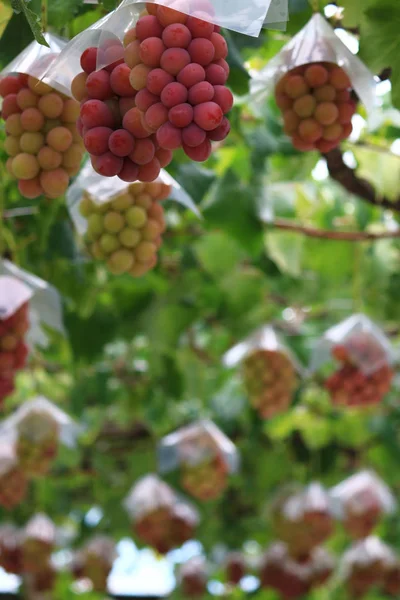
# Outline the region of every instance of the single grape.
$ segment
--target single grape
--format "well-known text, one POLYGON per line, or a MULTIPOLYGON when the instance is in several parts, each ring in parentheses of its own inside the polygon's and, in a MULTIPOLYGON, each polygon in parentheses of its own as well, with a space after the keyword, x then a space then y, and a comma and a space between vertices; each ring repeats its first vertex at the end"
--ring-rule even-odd
POLYGON ((47 144, 55 150, 59 152, 63 152, 67 150, 71 146, 72 142, 72 135, 70 131, 65 127, 56 127, 47 134, 46 140, 47 144))
POLYGON ((167 166, 171 163, 173 156, 173 152, 170 150, 159 148, 155 153, 155 157, 159 162, 161 168, 165 168, 167 166))
POLYGON ((337 106, 333 103, 323 102, 318 105, 315 111, 315 119, 320 123, 327 126, 332 124, 338 119, 339 113, 337 106))
POLYGON ((137 40, 136 29, 136 27, 134 27, 129 30, 128 30, 124 36, 123 40, 123 44, 126 48, 132 42, 137 40))
POLYGON ((5 97, 2 103, 1 109, 1 117, 5 120, 11 115, 17 113, 22 113, 18 105, 17 98, 17 94, 10 94, 5 97))
POLYGON ((303 96, 309 92, 309 88, 304 78, 300 75, 289 75, 286 79, 284 91, 287 96, 292 99, 296 99, 303 96))
POLYGON ((182 12, 160 5, 157 10, 157 19, 160 24, 164 27, 171 25, 180 23, 181 24, 185 24, 188 20, 187 15, 182 12))
POLYGON ((62 164, 63 168, 68 169, 73 169, 80 166, 83 156, 84 152, 80 144, 74 143, 63 153, 62 164))
POLYGON ((293 105, 293 110, 299 117, 304 118, 311 117, 316 110, 317 104, 315 98, 309 94, 308 94, 296 99, 293 105))
POLYGON ((350 122, 355 112, 355 106, 353 103, 343 102, 345 103, 340 103, 337 105, 338 111, 338 120, 340 124, 345 124, 350 122))
POLYGON ((20 139, 20 147, 22 151, 31 154, 37 155, 41 148, 43 147, 45 139, 43 134, 39 132, 25 132, 20 139))
POLYGON ((321 153, 325 154, 329 152, 334 149, 337 145, 337 141, 332 142, 326 141, 328 140, 321 139, 316 143, 316 147, 321 153))
POLYGON ((155 148, 154 144, 151 139, 147 138, 145 139, 141 139, 136 141, 135 147, 129 156, 132 161, 140 166, 147 164, 154 158, 155 152, 155 148))
POLYGON ((197 61, 192 61, 190 55, 188 51, 182 48, 169 48, 162 54, 160 64, 161 68, 171 75, 175 76, 186 66, 190 63, 197 61))
POLYGON ((96 70, 96 65, 98 50, 96 47, 88 47, 82 54, 80 59, 80 63, 82 70, 89 74, 96 70))
POLYGON ((114 117, 109 107, 103 102, 99 100, 93 99, 85 102, 81 107, 81 116, 80 116, 83 126, 89 129, 95 127, 103 126, 113 128, 114 126, 114 117))
POLYGON ((184 24, 175 23, 170 25, 165 28, 162 35, 162 39, 164 43, 166 48, 187 48, 192 40, 192 36, 189 30, 184 24))
POLYGON ((343 131, 343 130, 342 126, 338 123, 333 123, 333 124, 323 128, 323 139, 331 142, 336 141, 337 141, 341 138, 343 131))
POLYGON ((229 65, 225 59, 218 59, 220 60, 215 60, 213 61, 216 65, 220 66, 224 69, 227 74, 228 77, 230 73, 230 69, 229 65))
POLYGON ((220 125, 222 121, 223 117, 223 113, 221 107, 214 102, 206 102, 199 105, 195 106, 194 111, 194 121, 198 126, 202 128, 206 131, 210 131, 214 129, 220 125))
POLYGON ((213 32, 211 35, 210 40, 215 48, 214 60, 226 59, 228 55, 228 48, 227 43, 223 36, 219 33, 213 32))
POLYGON ((149 219, 141 231, 143 240, 148 241, 152 241, 158 238, 161 234, 161 229, 160 225, 157 221, 153 219, 149 219))
POLYGON ((148 263, 157 251, 156 245, 150 241, 141 241, 135 249, 135 257, 138 262, 143 263, 148 263))
POLYGON ((201 144, 195 147, 187 146, 185 143, 183 146, 184 151, 189 158, 197 162, 204 162, 210 157, 212 150, 211 142, 207 138, 201 144))
POLYGON ((134 264, 134 255, 129 250, 125 249, 120 249, 111 254, 111 255, 107 262, 107 265, 112 274, 118 275, 129 272, 134 264))
POLYGON ((30 154, 26 153, 21 153, 13 158, 12 165, 12 169, 14 176, 18 179, 27 180, 35 178, 38 175, 40 168, 38 161, 36 157, 30 154))
POLYGON ((297 135, 295 133, 292 138, 292 143, 295 149, 299 150, 300 151, 309 151, 315 149, 314 143, 312 142, 307 142, 297 135))
POLYGON ((156 135, 157 141, 161 147, 166 149, 173 150, 179 148, 182 144, 182 130, 176 127, 169 122, 165 122, 158 130, 156 135))
POLYGON ((178 73, 177 77, 177 81, 182 84, 189 89, 193 86, 205 80, 206 74, 205 69, 200 65, 196 63, 191 63, 186 66, 178 73))
POLYGON ((14 136, 19 136, 24 132, 23 128, 21 124, 21 117, 19 113, 14 113, 7 118, 5 124, 5 129, 8 134, 14 136))
POLYGON ((231 127, 229 120, 225 117, 224 117, 220 125, 215 129, 209 132, 208 132, 207 136, 209 140, 214 141, 223 141, 229 134, 231 127))
POLYGON ((43 115, 38 108, 28 108, 23 111, 21 115, 21 125, 25 131, 34 132, 40 131, 44 127, 45 120, 43 115))
POLYGON ((40 167, 44 170, 53 170, 60 166, 62 162, 62 154, 56 151, 52 148, 48 146, 43 146, 39 151, 37 156, 40 167))
POLYGON ((120 232, 119 236, 119 240, 124 247, 129 248, 133 248, 137 246, 140 241, 142 237, 140 233, 137 229, 125 228, 120 232))
POLYGON ((335 99, 337 94, 335 88, 331 85, 328 84, 314 90, 313 94, 317 102, 333 102, 335 99))
POLYGON ((145 16, 139 19, 136 26, 136 35, 138 40, 142 41, 150 37, 161 37, 163 29, 159 21, 156 16, 148 15, 150 16, 145 16))
POLYGON ((110 136, 108 142, 108 146, 110 151, 117 156, 124 157, 130 155, 133 150, 135 145, 135 141, 133 137, 129 132, 124 129, 118 129, 113 132, 110 136))
POLYGON ((96 156, 100 156, 106 153, 109 149, 109 141, 110 137, 113 132, 112 128, 104 127, 95 127, 86 132, 84 136, 84 142, 86 150, 92 155, 96 156))
POLYGON ((213 63, 206 67, 206 80, 213 85, 224 85, 226 82, 228 77, 226 72, 222 67, 217 65, 213 63))
POLYGON ((329 83, 337 90, 342 91, 351 88, 351 82, 348 76, 343 69, 337 66, 333 68, 329 74, 329 83))
POLYGON ((151 182, 155 180, 159 176, 161 168, 158 159, 154 157, 150 162, 145 165, 140 166, 138 176, 139 181, 146 182, 151 182))
POLYGON ((46 118, 53 119, 58 118, 62 114, 64 103, 62 99, 59 94, 53 92, 39 98, 38 108, 46 118))
POLYGON ((146 112, 144 119, 146 124, 151 130, 156 131, 168 120, 168 109, 160 102, 151 106, 146 112))
POLYGON ((123 217, 120 212, 114 211, 110 211, 105 214, 103 224, 106 232, 115 234, 121 231, 124 227, 125 221, 123 217))
POLYGON ((199 104, 210 101, 214 98, 214 94, 215 94, 213 85, 207 81, 203 81, 192 86, 189 90, 188 96, 188 100, 193 106, 199 104))
POLYGON ((298 115, 292 109, 288 109, 283 113, 284 125, 284 130, 287 135, 291 135, 293 133, 297 130, 300 123, 300 119, 298 115))
POLYGON ((110 204, 113 209, 117 211, 122 212, 128 209, 132 204, 132 199, 131 195, 127 192, 126 193, 120 194, 113 200, 110 204))
POLYGON ((132 228, 136 229, 140 229, 144 226, 147 221, 147 215, 146 211, 142 208, 137 206, 132 206, 134 207, 129 208, 125 214, 125 218, 128 225, 132 228))
POLYGON ((100 156, 92 156, 91 159, 92 165, 95 171, 101 175, 108 177, 112 177, 118 175, 122 169, 123 165, 123 159, 114 155, 114 154, 109 151, 100 156))
POLYGON ((193 38, 205 38, 210 39, 214 31, 214 25, 207 21, 198 18, 194 16, 189 16, 186 22, 186 25, 190 32, 193 38))
POLYGON ((68 187, 69 183, 69 174, 61 167, 53 170, 42 171, 40 175, 40 183, 43 189, 45 195, 50 198, 55 199, 63 195, 66 191, 68 187))
POLYGON ((341 135, 341 139, 347 139, 351 134, 353 130, 353 128, 352 123, 345 123, 341 125, 343 130, 341 135))
POLYGON ((150 71, 147 78, 147 87, 148 91, 157 96, 161 95, 161 93, 166 86, 174 81, 174 77, 169 73, 160 68, 157 68, 150 71))
POLYGON ((132 182, 137 180, 139 169, 138 165, 130 160, 129 158, 124 158, 123 166, 121 170, 118 175, 120 179, 126 182, 132 182))
POLYGON ((111 39, 113 40, 109 40, 112 44, 112 45, 102 50, 102 60, 101 64, 105 64, 105 70, 110 73, 114 70, 115 67, 124 62, 124 48, 121 42, 118 40, 111 39))
POLYGON ((28 88, 21 88, 17 95, 16 100, 18 107, 22 110, 29 108, 36 107, 38 104, 39 97, 33 92, 28 88))
POLYGON ((339 103, 345 103, 350 101, 351 100, 351 96, 350 91, 346 89, 346 90, 337 91, 336 96, 336 101, 339 103))
POLYGON ((135 205, 139 207, 143 208, 147 210, 150 208, 153 202, 153 198, 149 193, 143 192, 135 196, 135 205))
POLYGON ((128 67, 133 68, 141 63, 140 52, 140 44, 139 40, 135 40, 130 43, 125 49, 124 56, 124 61, 128 67))
POLYGON ((304 77, 308 85, 312 88, 318 88, 327 84, 329 78, 329 74, 327 70, 323 65, 318 64, 315 64, 308 66, 304 73, 304 77))
POLYGON ((209 65, 213 60, 215 56, 215 49, 213 43, 209 40, 205 38, 194 38, 188 47, 188 51, 192 62, 197 63, 203 66, 209 65))
POLYGON ((150 37, 141 42, 140 47, 140 58, 143 63, 147 66, 152 68, 159 67, 162 55, 166 49, 166 48, 162 40, 158 37, 150 37))
POLYGON ((146 112, 151 106, 155 104, 159 101, 159 97, 149 92, 147 88, 144 88, 137 93, 135 100, 137 108, 143 112, 146 112))
POLYGON ((116 66, 111 73, 110 78, 110 83, 112 91, 117 95, 123 97, 131 97, 135 95, 135 91, 132 87, 130 81, 130 76, 131 70, 128 65, 124 63, 116 66))
POLYGON ((161 94, 161 101, 167 108, 171 108, 179 104, 185 103, 188 97, 188 92, 187 88, 183 85, 177 82, 174 82, 167 85, 164 89, 161 94))
POLYGON ((217 103, 221 108, 224 114, 227 114, 232 109, 234 101, 232 93, 229 89, 224 86, 220 85, 216 85, 214 88, 214 94, 213 101, 217 103))
POLYGON ((145 138, 149 136, 149 132, 146 128, 144 121, 143 113, 136 108, 132 108, 124 115, 123 120, 123 127, 128 131, 136 138, 145 138))
POLYGON ((72 99, 68 98, 64 100, 61 115, 60 117, 63 122, 76 125, 75 124, 80 115, 80 107, 77 101, 72 99))
POLYGON ((168 114, 169 120, 175 127, 182 128, 187 127, 193 120, 193 115, 194 113, 193 108, 190 104, 186 103, 182 103, 171 108, 168 114))
POLYGON ((131 70, 130 77, 130 82, 132 87, 137 91, 142 90, 140 89, 146 88, 147 84, 147 80, 148 76, 151 71, 151 68, 143 64, 139 64, 131 70))
POLYGON ((110 84, 110 74, 104 69, 100 69, 102 70, 92 72, 88 77, 86 81, 86 91, 88 96, 93 99, 101 100, 105 100, 109 98, 113 95, 113 91, 110 84))
POLYGON ((309 119, 302 120, 299 125, 298 131, 301 138, 304 141, 312 144, 322 137, 323 129, 321 125, 313 118, 307 118, 309 119))
POLYGON ((22 196, 29 199, 35 199, 43 195, 43 191, 42 187, 40 183, 40 177, 36 177, 31 179, 25 180, 18 180, 18 189, 22 196))
POLYGON ((154 16, 158 15, 157 14, 158 5, 152 2, 146 2, 146 9, 148 13, 149 14, 154 16))
POLYGON ((18 137, 11 136, 7 136, 4 142, 4 149, 8 156, 13 157, 14 157, 19 154, 20 150, 20 144, 19 142, 20 138, 18 137))
POLYGON ((205 141, 206 137, 206 133, 204 130, 194 123, 191 124, 183 129, 182 134, 182 141, 185 146, 192 147, 196 147, 200 145, 205 141))
POLYGON ((41 96, 49 93, 53 91, 53 88, 47 84, 42 81, 40 81, 36 78, 32 76, 29 76, 28 81, 28 85, 31 90, 36 94, 41 96))
POLYGON ((5 97, 10 94, 18 94, 22 86, 21 82, 18 77, 12 75, 8 75, 0 79, 0 96, 5 97))
POLYGON ((86 83, 88 76, 85 72, 82 72, 75 76, 76 77, 72 80, 71 87, 71 92, 73 96, 76 100, 80 102, 87 98, 86 83))

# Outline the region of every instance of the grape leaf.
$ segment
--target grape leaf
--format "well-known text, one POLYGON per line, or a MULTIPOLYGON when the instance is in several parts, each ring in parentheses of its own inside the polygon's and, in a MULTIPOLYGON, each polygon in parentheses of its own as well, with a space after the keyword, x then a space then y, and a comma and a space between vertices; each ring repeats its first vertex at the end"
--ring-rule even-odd
POLYGON ((33 11, 28 7, 28 0, 12 0, 11 4, 12 8, 16 14, 23 13, 28 23, 37 42, 45 46, 49 47, 49 46, 43 34, 40 17, 33 11))

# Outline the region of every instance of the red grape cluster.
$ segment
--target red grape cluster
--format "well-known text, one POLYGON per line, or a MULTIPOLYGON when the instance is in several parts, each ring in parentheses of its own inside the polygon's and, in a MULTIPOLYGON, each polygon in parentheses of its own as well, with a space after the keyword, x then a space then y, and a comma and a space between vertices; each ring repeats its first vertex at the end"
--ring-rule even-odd
POLYGON ((135 521, 133 529, 135 534, 145 543, 156 549, 161 554, 165 554, 175 548, 177 548, 194 537, 196 524, 193 518, 191 510, 187 510, 187 506, 181 503, 176 502, 168 506, 160 507, 144 514, 135 521))
POLYGON ((225 561, 225 568, 227 580, 230 584, 237 585, 239 584, 241 580, 246 574, 246 562, 244 556, 241 552, 230 552, 225 561))
POLYGON ((228 468, 224 457, 217 452, 213 456, 208 457, 196 464, 183 464, 181 482, 183 488, 194 497, 202 501, 214 500, 220 497, 225 490, 228 484, 228 468))
POLYGON ((103 536, 96 536, 87 543, 84 548, 77 553, 72 567, 72 571, 75 578, 80 579, 89 579, 92 583, 94 591, 99 592, 107 592, 107 580, 112 568, 115 556, 115 544, 110 538, 103 536))
POLYGON ((207 593, 207 579, 208 581, 207 571, 203 559, 199 557, 196 557, 191 559, 182 565, 179 571, 179 577, 181 592, 183 597, 192 598, 201 598, 207 593))
POLYGON ((297 67, 283 76, 276 85, 275 93, 276 101, 283 114, 285 131, 292 139, 293 146, 300 151, 318 150, 323 153, 327 153, 339 145, 341 141, 349 137, 352 131, 351 120, 355 112, 356 105, 351 96, 352 88, 351 81, 343 69, 334 63, 312 63, 297 67))
POLYGON ((29 309, 27 302, 21 307, 11 316, 4 320, 0 320, 0 404, 10 394, 14 391, 15 385, 14 383, 16 372, 24 367, 28 356, 28 349, 24 339, 29 327, 28 313, 29 309))
POLYGON ((74 78, 71 87, 73 95, 81 103, 80 116, 77 123, 86 149, 90 153, 92 165, 96 172, 107 177, 117 176, 124 181, 129 182, 139 181, 150 182, 157 178, 161 169, 169 164, 172 158, 172 152, 160 148, 155 136, 145 125, 141 111, 137 108, 135 100, 136 93, 130 82, 131 69, 123 61, 123 51, 119 41, 102 48, 91 47, 85 50, 80 58, 83 71, 74 78), (117 59, 105 68, 96 70, 99 52, 104 52, 106 56, 113 56, 117 59))
POLYGON ((28 484, 26 477, 18 464, 14 464, 0 476, 0 505, 6 509, 10 510, 22 502, 26 495, 28 484))
POLYGON ((56 420, 51 415, 46 412, 37 410, 29 412, 20 421, 17 426, 17 443, 16 448, 20 466, 24 473, 30 477, 45 475, 49 470, 58 452, 59 430, 59 426, 56 420))
POLYGON ((32 199, 42 195, 52 199, 62 196, 67 190, 70 178, 79 171, 84 152, 81 140, 76 128, 76 121, 79 115, 79 104, 74 100, 62 94, 43 82, 25 74, 9 75, 0 80, 0 94, 3 98, 1 116, 5 121, 6 137, 4 148, 9 157, 6 165, 9 173, 18 180, 19 191, 24 197, 32 199))
POLYGON ((131 70, 129 78, 132 86, 137 92, 135 99, 137 108, 141 111, 144 125, 148 130, 155 133, 158 144, 165 151, 171 151, 182 147, 188 157, 195 161, 204 161, 211 155, 211 141, 223 141, 229 133, 230 125, 226 115, 233 107, 233 95, 225 85, 229 75, 229 67, 226 61, 228 50, 225 39, 219 32, 219 27, 193 16, 189 16, 176 10, 151 3, 146 3, 148 14, 141 17, 134 28, 125 35, 125 63, 131 70))
POLYGON ((0 566, 8 573, 19 575, 22 571, 22 536, 20 531, 15 527, 11 525, 2 525, 0 528, 0 566))
POLYGON ((42 514, 38 514, 29 521, 24 530, 22 546, 22 567, 24 572, 35 574, 47 569, 50 563, 50 558, 55 546, 55 536, 56 532, 54 524, 49 518, 42 514))
POLYGON ((363 539, 370 535, 378 524, 383 515, 384 511, 379 493, 371 484, 353 493, 343 507, 344 515, 343 524, 344 528, 349 535, 355 539, 363 539))
POLYGON ((85 195, 80 205, 80 212, 87 219, 88 225, 86 240, 91 255, 96 259, 105 261, 109 270, 114 274, 128 273, 134 277, 142 276, 157 264, 157 252, 163 242, 161 236, 165 229, 164 211, 160 201, 164 200, 171 194, 171 186, 160 182, 153 182, 148 184, 138 183, 131 184, 124 193, 117 195, 108 203, 98 204, 92 201, 90 195, 85 195))
POLYGON ((394 374, 389 364, 379 364, 378 368, 371 373, 365 373, 353 362, 351 350, 343 345, 333 347, 332 353, 335 359, 344 364, 326 380, 325 385, 328 390, 335 405, 358 407, 368 406, 379 404, 390 390, 392 381, 394 374))
POLYGON ((292 400, 297 384, 297 378, 295 369, 289 357, 284 352, 265 350, 257 350, 248 355, 245 359, 243 365, 243 372, 244 382, 249 398, 250 403, 259 413, 262 418, 267 419, 272 417, 287 410, 292 400))
POLYGON ((387 578, 393 566, 391 549, 384 544, 377 538, 370 538, 354 544, 343 556, 343 572, 347 574, 345 583, 351 598, 363 598, 368 595, 373 590, 377 592, 383 588, 387 582, 387 578))

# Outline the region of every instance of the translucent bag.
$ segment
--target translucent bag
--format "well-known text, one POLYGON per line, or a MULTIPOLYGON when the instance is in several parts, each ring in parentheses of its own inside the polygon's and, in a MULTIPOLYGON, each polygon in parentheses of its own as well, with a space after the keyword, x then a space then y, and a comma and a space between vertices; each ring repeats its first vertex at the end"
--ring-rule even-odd
POLYGON ((253 333, 247 338, 232 348, 224 355, 223 360, 225 366, 231 368, 241 364, 243 378, 245 387, 248 394, 250 403, 259 413, 262 418, 269 418, 281 412, 286 411, 292 400, 298 381, 298 377, 302 375, 303 369, 296 357, 292 352, 282 341, 273 327, 269 326, 264 326, 253 333))
POLYGON ((341 520, 346 531, 355 539, 365 538, 370 535, 383 515, 393 513, 396 508, 396 501, 388 486, 372 471, 364 470, 348 478, 330 490, 330 496, 332 500, 332 509, 336 517, 341 520))
POLYGON ((190 598, 196 598, 201 597, 206 593, 208 576, 209 570, 206 562, 204 558, 200 556, 197 556, 192 558, 180 566, 177 579, 184 596, 190 598))
POLYGON ((5 435, 12 437, 15 441, 19 464, 24 473, 32 477, 43 475, 47 473, 58 452, 58 448, 60 443, 73 447, 77 437, 81 430, 80 426, 73 421, 69 416, 46 398, 39 396, 24 403, 9 417, 0 424, 0 436, 5 435))
POLYGON ((18 458, 16 453, 15 446, 10 436, 1 436, 0 449, 0 505, 8 510, 13 508, 22 502, 26 495, 28 483, 26 478, 18 463, 18 458))
POLYGON ((24 530, 24 537, 22 549, 23 570, 29 573, 37 573, 46 569, 49 563, 51 554, 55 547, 57 530, 53 522, 46 515, 39 513, 33 517, 27 524, 24 530))
POLYGON ((142 541, 156 549, 160 554, 164 554, 175 548, 179 547, 194 536, 199 520, 198 512, 189 504, 178 496, 172 489, 156 475, 150 474, 138 480, 123 503, 132 522, 133 531, 142 541))
POLYGON ((377 586, 383 586, 385 581, 385 576, 395 561, 393 550, 378 538, 372 536, 354 543, 343 555, 341 563, 340 574, 341 578, 346 582, 347 587, 354 597, 361 597, 377 586))
POLYGON ((13 306, 22 306, 22 300, 28 296, 28 288, 30 293, 29 302, 29 316, 30 328, 28 332, 27 339, 29 344, 46 347, 48 343, 48 338, 45 331, 46 327, 65 335, 65 331, 62 319, 62 308, 60 295, 53 286, 38 277, 23 270, 8 260, 0 260, 0 290, 3 290, 0 297, 0 305, 5 306, 3 296, 4 288, 1 284, 3 276, 11 278, 16 282, 13 286, 20 286, 13 288, 19 292, 14 296, 13 306))
POLYGON ((237 471, 239 466, 239 457, 236 447, 212 421, 203 420, 182 428, 162 439, 158 447, 159 464, 161 472, 167 472, 179 467, 181 471, 181 479, 182 487, 193 496, 201 500, 208 500, 218 498, 228 485, 228 475, 237 471))
POLYGON ((297 559, 307 558, 313 549, 326 541, 333 534, 333 521, 328 492, 317 482, 313 482, 304 488, 287 488, 278 493, 271 506, 271 514, 272 522, 275 533, 279 539, 286 543, 290 555, 297 559))
POLYGON ((376 85, 373 75, 357 56, 353 55, 344 43, 340 40, 324 17, 317 13, 310 20, 302 30, 288 42, 286 46, 260 71, 251 79, 250 90, 254 108, 258 111, 262 110, 279 80, 288 72, 303 65, 313 63, 335 63, 344 70, 350 78, 353 88, 369 113, 373 111, 376 105, 376 98, 375 93, 376 85))
POLYGON ((166 171, 162 170, 159 177, 152 183, 137 183, 129 184, 122 181, 117 177, 105 178, 96 173, 89 161, 68 191, 67 202, 71 216, 79 234, 84 236, 90 254, 95 258, 106 261, 109 269, 113 274, 129 273, 135 277, 142 275, 155 266, 157 259, 157 252, 162 242, 162 234, 166 226, 161 201, 167 198, 185 206, 200 217, 200 213, 190 197, 166 171))
POLYGON ((18 575, 22 574, 22 532, 16 527, 10 524, 5 524, 0 526, 0 566, 8 573, 18 575))

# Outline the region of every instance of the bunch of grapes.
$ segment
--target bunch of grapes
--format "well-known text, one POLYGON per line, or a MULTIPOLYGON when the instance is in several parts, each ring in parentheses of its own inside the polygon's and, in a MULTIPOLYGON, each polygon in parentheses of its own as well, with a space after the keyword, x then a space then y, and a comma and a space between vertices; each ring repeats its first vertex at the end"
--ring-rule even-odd
POLYGON ((397 561, 390 565, 385 574, 383 586, 384 592, 391 597, 398 598, 400 594, 400 563, 397 561))
POLYGON ((41 476, 47 474, 58 452, 59 434, 59 424, 51 415, 43 411, 31 411, 22 418, 17 426, 17 433, 18 435, 16 449, 20 466, 24 473, 30 477, 41 476))
POLYGON ((297 67, 283 76, 276 85, 275 93, 276 101, 283 114, 285 133, 291 136, 293 145, 296 149, 303 151, 318 150, 323 153, 327 153, 339 145, 341 141, 349 137, 352 131, 351 120, 355 112, 356 105, 352 97, 352 88, 350 79, 343 69, 334 63, 312 63, 297 67))
POLYGON ((165 151, 172 151, 182 147, 188 157, 195 161, 205 161, 211 154, 211 142, 224 140, 231 129, 226 115, 233 107, 233 95, 225 85, 229 75, 229 67, 226 61, 228 50, 225 39, 219 32, 219 27, 193 16, 188 16, 176 10, 151 3, 146 3, 148 14, 141 17, 136 26, 125 35, 125 64, 131 69, 129 78, 132 86, 137 93, 135 99, 137 108, 141 111, 143 122, 148 131, 155 133, 158 144, 165 151))
POLYGON ((0 476, 0 506, 1 506, 9 510, 20 504, 26 495, 28 484, 25 474, 18 465, 15 465, 0 476))
POLYGON ((81 140, 76 127, 76 121, 79 116, 79 104, 74 100, 65 96, 48 85, 32 76, 21 74, 17 75, 9 75, 0 80, 0 95, 3 99, 1 116, 5 121, 6 138, 4 148, 9 157, 6 165, 9 173, 18 180, 19 191, 26 198, 33 199, 43 195, 51 199, 58 198, 66 192, 71 177, 79 171, 84 152, 81 140))
POLYGON ((225 563, 225 568, 227 580, 230 583, 234 585, 238 585, 243 577, 246 575, 246 562, 244 557, 241 552, 231 552, 227 557, 225 563))
POLYGON ((375 542, 375 539, 369 538, 366 543, 356 544, 347 551, 343 557, 343 562, 345 566, 346 580, 346 586, 349 592, 351 598, 362 598, 367 595, 372 589, 383 587, 388 569, 388 565, 384 555, 369 551, 367 546, 369 542, 375 542))
POLYGON ((87 195, 83 199, 80 206, 80 212, 87 219, 88 227, 86 234, 86 241, 90 254, 95 258, 106 262, 108 269, 114 274, 128 273, 134 277, 142 276, 157 264, 157 252, 163 242, 161 236, 165 229, 164 211, 160 201, 164 200, 171 194, 171 186, 158 182, 145 184, 141 183, 131 184, 124 193, 118 195, 112 201, 98 205, 87 195))
POLYGON ((179 578, 181 591, 183 596, 189 598, 200 598, 206 594, 207 590, 207 571, 203 559, 196 557, 191 559, 182 565, 179 572, 179 578))
POLYGON ((143 515, 136 520, 134 524, 134 533, 145 543, 156 549, 161 554, 165 554, 175 548, 179 548, 184 543, 193 538, 197 522, 194 520, 192 511, 184 504, 178 503, 173 504, 155 509, 143 515))
POLYGON ((344 515, 343 524, 344 528, 349 535, 355 539, 363 539, 370 535, 378 524, 383 514, 383 507, 378 493, 371 487, 360 490, 353 494, 343 506, 344 515))
POLYGON ((57 577, 57 571, 50 561, 47 565, 42 566, 40 570, 37 572, 25 575, 26 581, 28 589, 32 592, 36 594, 43 594, 49 592, 53 590, 55 586, 57 577))
POLYGON ((26 525, 23 537, 22 548, 22 563, 24 572, 34 574, 46 571, 50 563, 51 555, 54 549, 55 543, 55 529, 54 525, 48 518, 43 515, 37 515, 26 525))
POLYGON ((19 575, 22 571, 22 539, 21 532, 15 527, 11 525, 2 525, 0 528, 0 566, 8 573, 19 575))
POLYGON ((115 544, 110 538, 103 536, 96 536, 87 543, 85 547, 81 550, 75 558, 72 569, 74 576, 78 579, 87 578, 92 582, 93 588, 96 592, 105 592, 107 589, 107 581, 113 565, 115 553, 115 544))
POLYGON ((265 350, 256 350, 246 357, 243 363, 243 374, 244 382, 249 398, 250 404, 257 410, 261 417, 265 419, 270 418, 275 415, 286 411, 291 403, 293 395, 297 385, 297 376, 293 365, 288 356, 284 352, 265 350))
POLYGON ((158 177, 160 170, 172 161, 172 152, 160 148, 155 136, 145 125, 141 111, 137 108, 135 100, 136 93, 130 82, 130 68, 123 61, 123 49, 119 41, 111 41, 100 48, 91 47, 84 51, 81 57, 81 66, 83 71, 74 78, 71 88, 74 97, 81 103, 80 114, 77 124, 85 146, 91 157, 92 165, 96 172, 107 177, 117 176, 122 180, 128 182, 140 181, 145 182, 152 182, 158 177), (116 59, 105 68, 96 70, 99 52, 106 62, 116 59))
POLYGON ((394 374, 389 364, 384 364, 378 363, 379 366, 371 373, 365 373, 353 362, 351 348, 340 345, 334 347, 332 351, 333 357, 344 365, 336 371, 326 380, 325 385, 331 396, 334 405, 358 407, 368 406, 379 404, 390 390, 392 381, 394 374))
POLYGON ((0 321, 0 404, 7 396, 13 392, 15 387, 14 383, 16 372, 24 367, 28 356, 28 348, 24 340, 26 334, 29 328, 29 319, 28 317, 29 307, 27 303, 22 306, 12 315, 6 319, 0 321))
POLYGON ((191 495, 201 501, 205 501, 218 499, 224 492, 228 484, 228 468, 226 462, 221 454, 217 452, 212 456, 208 457, 201 461, 195 464, 182 464, 181 481, 182 487, 191 495))

